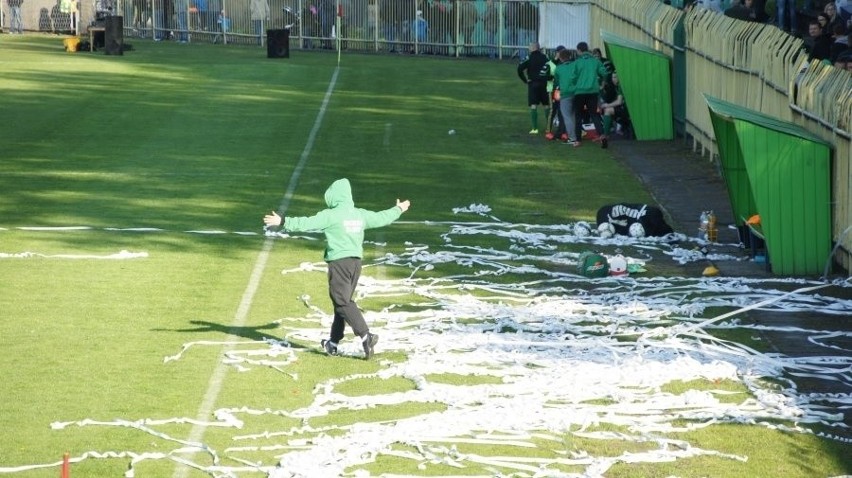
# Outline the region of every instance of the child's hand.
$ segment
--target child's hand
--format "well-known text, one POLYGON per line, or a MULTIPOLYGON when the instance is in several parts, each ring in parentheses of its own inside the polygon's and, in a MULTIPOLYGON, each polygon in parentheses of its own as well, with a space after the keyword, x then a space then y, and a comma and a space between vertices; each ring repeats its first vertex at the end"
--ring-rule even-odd
POLYGON ((264 216, 264 222, 266 226, 279 226, 281 223, 281 218, 274 210, 271 214, 264 216))
POLYGON ((409 209, 410 205, 410 201, 409 200, 401 201, 398 198, 396 201, 396 206, 400 208, 403 211, 401 212, 405 212, 409 209))

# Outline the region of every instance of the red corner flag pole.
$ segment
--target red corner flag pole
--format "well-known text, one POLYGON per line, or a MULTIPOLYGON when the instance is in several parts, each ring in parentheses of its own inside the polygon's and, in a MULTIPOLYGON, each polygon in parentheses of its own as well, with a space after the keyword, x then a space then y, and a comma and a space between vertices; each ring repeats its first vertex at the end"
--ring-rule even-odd
POLYGON ((70 456, 68 452, 66 452, 63 457, 63 460, 61 470, 61 478, 70 478, 70 463, 69 458, 70 456))

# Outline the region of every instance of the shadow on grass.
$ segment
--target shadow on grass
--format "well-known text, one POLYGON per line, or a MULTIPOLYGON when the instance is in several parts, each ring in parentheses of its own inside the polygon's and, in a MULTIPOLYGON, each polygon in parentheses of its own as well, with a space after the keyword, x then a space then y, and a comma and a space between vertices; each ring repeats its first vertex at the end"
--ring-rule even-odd
MULTIPOLYGON (((189 323, 196 326, 178 329, 171 329, 157 328, 152 330, 158 332, 199 333, 219 333, 228 336, 243 338, 254 341, 264 341, 268 339, 277 340, 283 340, 279 338, 263 332, 276 329, 280 326, 275 323, 270 323, 257 326, 236 326, 228 325, 202 320, 193 320, 189 323)), ((295 348, 305 348, 304 346, 297 344, 290 344, 295 348)))

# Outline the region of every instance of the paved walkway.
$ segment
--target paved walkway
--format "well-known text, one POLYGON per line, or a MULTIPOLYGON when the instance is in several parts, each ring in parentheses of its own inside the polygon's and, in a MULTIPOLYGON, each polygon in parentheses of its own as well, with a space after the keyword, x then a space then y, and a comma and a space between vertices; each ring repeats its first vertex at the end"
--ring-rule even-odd
MULTIPOLYGON (((694 152, 684 140, 664 141, 639 141, 613 140, 610 147, 615 156, 630 168, 649 189, 666 214, 671 226, 677 231, 689 235, 697 234, 700 213, 704 210, 714 210, 719 222, 719 243, 740 243, 737 230, 726 227, 735 222, 724 182, 714 164, 706 157, 694 152)), ((745 321, 776 326, 800 327, 804 329, 852 332, 852 319, 811 312, 786 313, 751 310, 739 317, 745 321)), ((761 333, 761 338, 776 351, 792 357, 805 356, 848 356, 852 346, 852 338, 849 334, 831 342, 840 349, 831 349, 812 343, 809 339, 811 334, 796 332, 780 332, 770 331, 761 333)), ((772 277, 763 264, 744 259, 716 264, 721 276, 750 277, 772 277)), ((798 378, 794 380, 802 393, 837 393, 852 394, 852 382, 842 382, 798 378)), ((831 287, 818 290, 818 294, 852 300, 852 288, 831 287)), ((687 276, 699 275, 707 264, 702 263, 684 267, 687 276)), ((845 423, 852 426, 852 410, 845 410, 845 423)), ((852 439, 852 429, 847 436, 852 439)), ((747 255, 744 249, 741 255, 747 255)))

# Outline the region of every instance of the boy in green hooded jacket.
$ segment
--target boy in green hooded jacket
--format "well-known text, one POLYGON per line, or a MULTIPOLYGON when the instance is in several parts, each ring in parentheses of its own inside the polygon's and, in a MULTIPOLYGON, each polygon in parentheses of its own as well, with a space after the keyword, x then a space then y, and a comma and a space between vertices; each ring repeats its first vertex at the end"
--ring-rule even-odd
POLYGON ((322 348, 330 355, 336 355, 338 342, 343 339, 346 323, 352 328, 354 334, 361 338, 366 360, 371 358, 379 335, 371 333, 358 306, 352 298, 361 273, 364 234, 364 230, 385 226, 397 220, 410 206, 410 200, 401 201, 397 199, 395 207, 376 212, 355 207, 349 180, 344 178, 333 182, 325 192, 324 196, 327 208, 310 217, 282 217, 275 212, 265 216, 264 221, 267 227, 281 226, 287 232, 323 231, 326 241, 324 259, 328 265, 329 295, 334 306, 334 316, 329 339, 320 341, 322 348))

